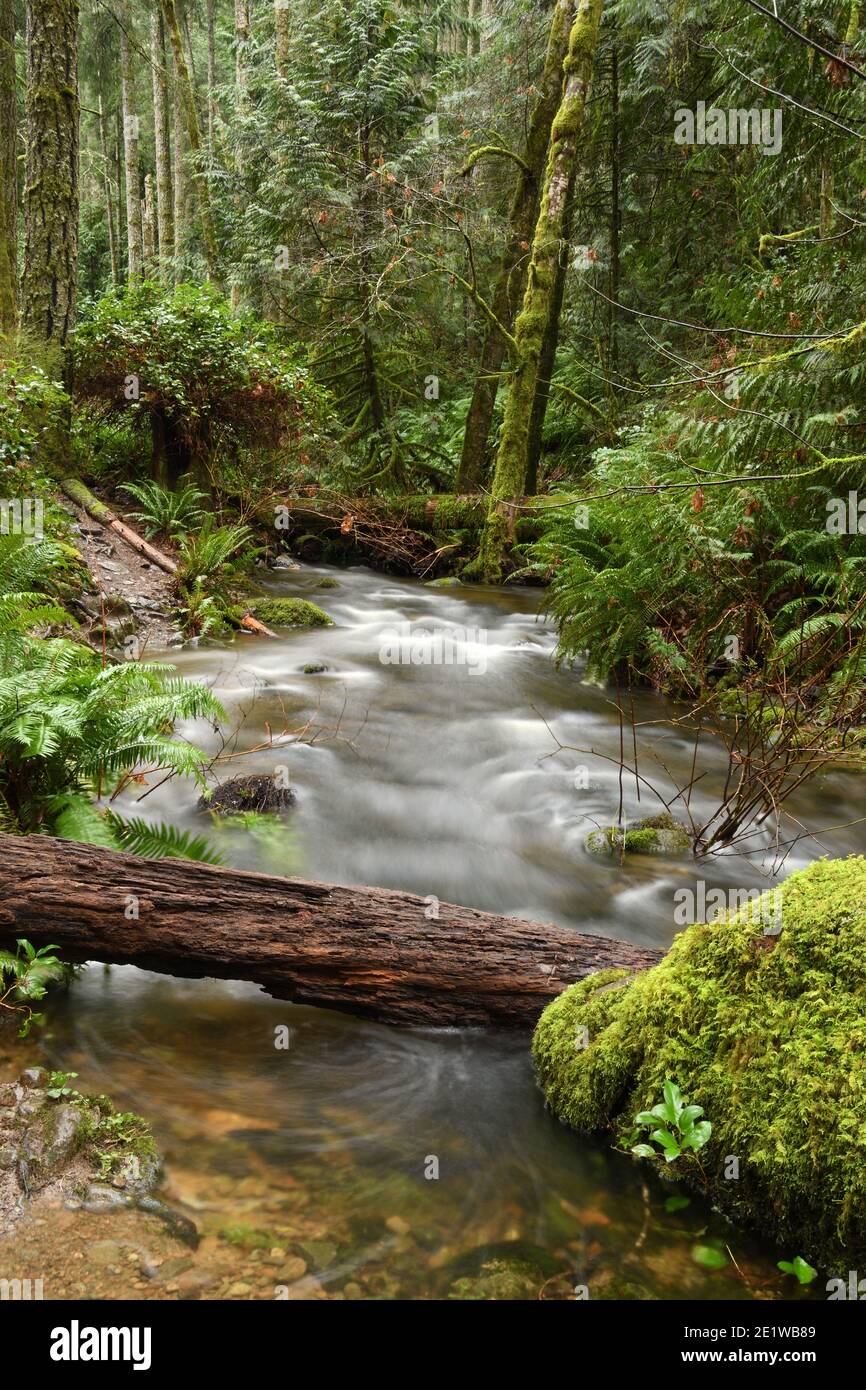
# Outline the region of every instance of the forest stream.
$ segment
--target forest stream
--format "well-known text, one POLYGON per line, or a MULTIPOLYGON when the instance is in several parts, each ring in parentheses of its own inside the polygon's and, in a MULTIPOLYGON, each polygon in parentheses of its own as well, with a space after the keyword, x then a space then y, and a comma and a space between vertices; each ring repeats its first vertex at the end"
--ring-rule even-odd
MULTIPOLYGON (((152 1216, 59 1209, 23 1219, 7 1239, 6 1267, 43 1276, 46 1297, 314 1298, 573 1297, 580 1286, 594 1298, 810 1298, 785 1286, 775 1263, 798 1253, 765 1246, 600 1140, 580 1139, 547 1113, 533 1077, 526 1036, 481 1031, 400 1029, 271 999, 248 984, 173 979, 126 967, 89 966, 50 1004, 45 1029, 0 1054, 0 1081, 35 1062, 78 1075, 76 1084, 148 1117, 166 1164, 160 1196, 196 1223, 202 1238, 197 1251, 181 1245, 152 1216)), ((399 888, 438 899, 666 947, 674 933, 674 891, 688 885, 768 887, 772 865, 752 857, 600 859, 583 849, 587 831, 615 820, 620 793, 619 728, 613 693, 554 663, 555 632, 539 614, 540 590, 434 587, 358 569, 304 568, 267 575, 268 593, 314 599, 334 618, 335 627, 187 647, 171 656, 183 675, 209 683, 229 712, 228 750, 243 753, 217 766, 217 776, 287 767, 297 804, 278 821, 247 825, 215 823, 196 809, 196 787, 175 778, 149 790, 136 811, 208 834, 230 865, 333 882, 399 888), (411 624, 416 663, 382 661, 402 624, 411 624), (429 663, 441 627, 457 632, 451 665, 429 663)), ((812 781, 792 809, 810 828, 854 819, 863 800, 861 779, 840 774, 812 781)), ((692 743, 661 722, 644 728, 642 772, 664 789, 689 777, 692 743)), ((796 845, 784 874, 828 850, 837 855, 858 849, 854 831, 796 845)), ((724 766, 722 751, 704 748, 692 807, 709 807, 724 766)), ((626 815, 637 819, 659 808, 627 778, 621 788, 626 815)), ((637 719, 663 721, 671 707, 648 693, 635 706, 637 719)), ((195 728, 196 741, 218 752, 212 730, 195 728)))

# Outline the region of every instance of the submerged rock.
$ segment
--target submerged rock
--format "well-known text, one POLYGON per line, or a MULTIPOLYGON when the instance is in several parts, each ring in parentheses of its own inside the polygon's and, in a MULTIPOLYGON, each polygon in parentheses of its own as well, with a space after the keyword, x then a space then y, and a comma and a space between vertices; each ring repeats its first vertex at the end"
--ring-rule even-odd
POLYGON ((691 848, 692 840, 687 829, 667 813, 643 819, 630 829, 614 825, 591 831, 585 841, 585 847, 590 854, 609 855, 622 853, 669 854, 681 853, 691 848))
POLYGON ((535 1032, 532 1054, 546 1099, 559 1118, 581 1132, 609 1130, 627 1147, 632 1139, 635 1115, 661 1101, 665 1081, 675 1081, 687 1103, 701 1105, 713 1131, 697 1160, 687 1155, 674 1160, 670 1171, 710 1197, 726 1213, 830 1271, 866 1264, 866 1165, 862 1162, 866 1123, 866 967, 866 858, 818 861, 726 919, 691 926, 679 935, 660 964, 635 976, 614 969, 594 975, 569 988, 545 1009, 535 1032))
POLYGON ((254 812, 262 814, 285 810, 293 804, 296 799, 294 789, 280 787, 275 777, 268 774, 254 775, 239 775, 228 779, 219 786, 204 793, 198 800, 197 810, 207 810, 223 816, 229 816, 254 812))

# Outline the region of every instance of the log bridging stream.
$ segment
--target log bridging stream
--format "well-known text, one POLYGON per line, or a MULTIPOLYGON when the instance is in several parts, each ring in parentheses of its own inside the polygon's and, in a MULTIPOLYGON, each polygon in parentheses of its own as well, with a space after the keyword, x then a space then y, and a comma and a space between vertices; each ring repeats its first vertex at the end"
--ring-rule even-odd
POLYGON ((543 1007, 567 985, 595 971, 617 967, 636 971, 656 964, 663 952, 615 939, 488 913, 386 889, 330 885, 178 860, 148 860, 66 840, 35 836, 3 836, 0 869, 0 945, 24 936, 38 946, 55 943, 63 960, 130 964, 175 976, 241 979, 259 984, 274 996, 403 1025, 528 1027, 535 1023, 543 1007))

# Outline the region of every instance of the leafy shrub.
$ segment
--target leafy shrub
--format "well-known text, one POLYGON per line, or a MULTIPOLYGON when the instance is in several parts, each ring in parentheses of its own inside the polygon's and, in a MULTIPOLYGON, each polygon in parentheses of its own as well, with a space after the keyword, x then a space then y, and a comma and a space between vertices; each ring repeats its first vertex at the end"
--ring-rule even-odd
POLYGON ((223 456, 231 458, 243 441, 254 441, 259 449, 291 448, 300 438, 302 429, 319 421, 324 400, 295 353, 279 344, 274 328, 249 316, 236 316, 213 288, 182 284, 170 290, 150 282, 140 282, 104 296, 77 330, 72 347, 76 389, 83 400, 99 404, 105 412, 125 412, 151 428, 155 466, 171 480, 190 468, 223 456))

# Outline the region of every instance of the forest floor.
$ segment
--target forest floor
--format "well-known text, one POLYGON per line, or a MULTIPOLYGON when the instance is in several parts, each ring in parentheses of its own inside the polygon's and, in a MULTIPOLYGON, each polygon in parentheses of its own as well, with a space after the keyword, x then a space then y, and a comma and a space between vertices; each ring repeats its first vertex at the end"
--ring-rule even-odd
POLYGON ((140 657, 147 651, 181 645, 182 638, 173 616, 174 602, 172 577, 137 552, 116 533, 90 516, 70 501, 64 500, 63 505, 75 519, 72 525, 73 539, 92 578, 93 593, 82 600, 83 606, 92 618, 97 632, 106 627, 109 646, 132 634, 138 639, 140 657))

